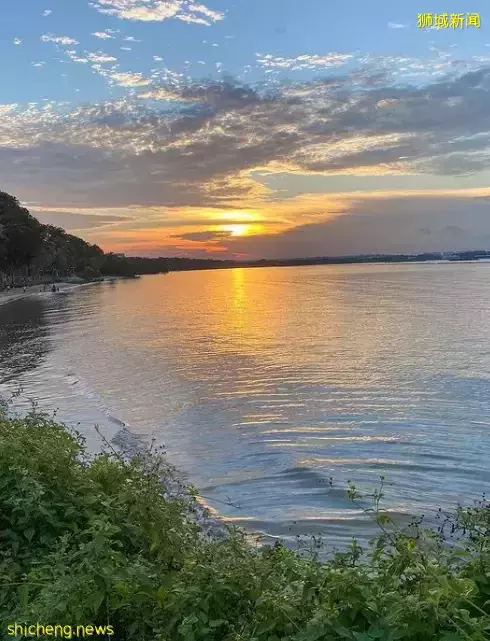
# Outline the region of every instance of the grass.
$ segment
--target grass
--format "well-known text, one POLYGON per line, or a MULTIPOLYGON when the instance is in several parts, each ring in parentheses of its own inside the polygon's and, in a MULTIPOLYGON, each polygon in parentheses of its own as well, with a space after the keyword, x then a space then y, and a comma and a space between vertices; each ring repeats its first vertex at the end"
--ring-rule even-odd
MULTIPOLYGON (((70 625, 112 625, 115 632, 111 639, 161 641, 313 641, 317 640, 452 641, 490 639, 490 509, 485 499, 471 508, 457 508, 438 531, 425 530, 419 522, 404 530, 396 529, 379 507, 383 487, 374 495, 372 516, 380 526, 380 534, 365 551, 354 541, 351 548, 322 563, 315 558, 301 557, 281 545, 261 548, 249 546, 241 530, 231 529, 229 538, 219 541, 205 540, 191 516, 192 496, 184 500, 165 499, 161 487, 161 475, 170 473, 158 453, 126 462, 112 452, 88 459, 81 437, 34 410, 23 419, 0 417, 0 638, 8 639, 7 624, 16 622, 70 625), (448 546, 443 539, 448 528, 461 539, 459 546, 448 546)), ((352 484, 347 491, 354 502, 360 496, 352 484)))

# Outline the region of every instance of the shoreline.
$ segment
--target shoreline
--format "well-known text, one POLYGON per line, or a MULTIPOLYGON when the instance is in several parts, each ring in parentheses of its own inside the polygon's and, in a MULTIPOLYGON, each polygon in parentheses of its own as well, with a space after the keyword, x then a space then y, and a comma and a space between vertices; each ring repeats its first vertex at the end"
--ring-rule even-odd
MULTIPOLYGON (((189 481, 185 473, 172 464, 165 451, 152 452, 159 455, 163 469, 160 477, 162 496, 169 501, 181 501, 185 503, 188 509, 189 518, 194 521, 203 537, 212 540, 224 540, 230 536, 230 528, 214 509, 207 505, 204 498, 200 496, 199 490, 189 481)), ((148 456, 152 446, 121 421, 121 428, 112 436, 106 436, 98 425, 94 424, 92 428, 97 435, 96 439, 90 438, 86 430, 81 431, 74 419, 66 421, 59 421, 60 425, 64 427, 67 433, 78 432, 86 443, 86 451, 90 460, 103 453, 107 453, 127 462, 139 457, 144 467, 149 460, 148 456)), ((24 418, 26 412, 17 410, 11 405, 13 396, 9 398, 0 397, 0 407, 5 409, 8 418, 24 418)), ((38 410, 42 414, 51 415, 53 410, 38 410)))
POLYGON ((34 296, 40 296, 44 297, 49 295, 66 294, 81 287, 97 284, 105 281, 92 281, 76 283, 66 281, 62 281, 56 284, 59 288, 59 292, 52 292, 48 289, 45 291, 42 290, 44 284, 32 285, 27 287, 25 293, 21 287, 20 287, 13 290, 0 292, 0 307, 9 303, 34 296))
MULTIPOLYGON (((190 483, 183 472, 173 465, 164 450, 160 455, 166 471, 160 477, 164 499, 183 501, 188 505, 190 516, 198 526, 203 536, 216 540, 223 540, 229 536, 229 528, 223 520, 208 506, 200 495, 199 490, 190 483), (197 495, 193 492, 195 488, 197 495)), ((139 456, 144 459, 148 451, 148 446, 141 438, 125 425, 108 441, 97 427, 97 431, 103 444, 116 455, 127 461, 139 456)))

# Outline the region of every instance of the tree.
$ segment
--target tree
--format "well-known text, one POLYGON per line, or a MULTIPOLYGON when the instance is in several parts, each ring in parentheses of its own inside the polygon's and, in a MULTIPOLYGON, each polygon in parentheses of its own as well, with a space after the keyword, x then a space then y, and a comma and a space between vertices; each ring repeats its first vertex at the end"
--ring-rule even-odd
POLYGON ((1 229, 0 244, 0 264, 2 269, 10 272, 14 269, 25 266, 29 269, 33 260, 41 248, 43 240, 42 236, 43 226, 30 214, 26 208, 22 207, 16 198, 4 192, 0 192, 0 225, 1 229))

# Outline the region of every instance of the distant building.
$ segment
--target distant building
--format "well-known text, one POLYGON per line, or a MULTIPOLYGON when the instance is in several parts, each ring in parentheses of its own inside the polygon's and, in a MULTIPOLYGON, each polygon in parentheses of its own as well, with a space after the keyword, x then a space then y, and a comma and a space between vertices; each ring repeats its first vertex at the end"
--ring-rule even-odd
POLYGON ((126 258, 125 253, 116 253, 113 255, 117 258, 126 258))

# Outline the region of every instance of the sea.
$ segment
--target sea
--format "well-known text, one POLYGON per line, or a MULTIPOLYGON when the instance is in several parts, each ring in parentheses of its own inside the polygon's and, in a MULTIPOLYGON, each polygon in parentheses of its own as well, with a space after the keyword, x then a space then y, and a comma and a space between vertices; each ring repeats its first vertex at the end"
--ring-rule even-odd
POLYGON ((84 434, 89 450, 100 448, 100 436, 122 448, 162 446, 171 462, 184 473, 213 512, 266 542, 281 541, 301 548, 319 540, 327 552, 345 548, 354 536, 364 545, 377 531, 371 512, 373 491, 383 483, 382 506, 399 525, 422 515, 429 526, 436 526, 438 509, 451 510, 459 503, 472 505, 490 486, 490 263, 466 263, 359 264, 266 268, 244 268, 171 273, 81 287, 68 292, 39 294, 0 306, 0 396, 11 399, 11 411, 24 413, 34 405, 84 434), (346 489, 353 482, 361 496, 353 503, 346 489))

